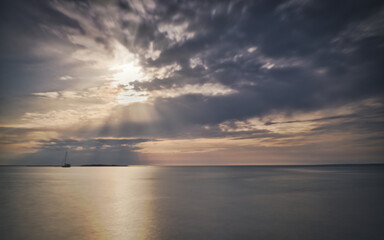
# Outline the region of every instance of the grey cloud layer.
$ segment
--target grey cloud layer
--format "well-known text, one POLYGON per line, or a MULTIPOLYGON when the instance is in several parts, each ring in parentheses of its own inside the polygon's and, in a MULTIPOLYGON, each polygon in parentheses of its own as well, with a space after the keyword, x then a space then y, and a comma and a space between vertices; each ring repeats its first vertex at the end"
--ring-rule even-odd
POLYGON ((134 145, 143 142, 152 141, 156 140, 142 139, 94 139, 86 140, 64 139, 51 139, 49 140, 41 141, 39 146, 37 148, 39 149, 62 150, 74 148, 81 147, 81 150, 92 148, 101 149, 118 149, 135 150, 140 149, 134 145))
POLYGON ((188 121, 198 124, 211 124, 233 119, 240 119, 267 114, 273 111, 308 111, 341 105, 369 98, 379 98, 382 102, 384 74, 380 67, 384 65, 383 53, 384 35, 380 19, 384 11, 381 1, 370 1, 347 3, 340 1, 302 1, 280 2, 260 1, 256 2, 224 1, 209 3, 197 1, 188 1, 175 3, 159 1, 155 8, 140 12, 128 3, 120 3, 122 12, 136 13, 141 16, 139 23, 133 24, 129 21, 122 21, 122 29, 135 30, 136 34, 133 42, 127 37, 123 37, 123 41, 132 51, 141 52, 150 47, 151 41, 161 53, 157 59, 141 59, 145 67, 157 67, 177 62, 182 68, 169 78, 163 79, 154 79, 150 82, 134 82, 135 90, 152 90, 175 87, 191 83, 219 82, 239 91, 236 95, 218 97, 194 96, 183 96, 172 99, 158 99, 155 103, 156 108, 171 112, 164 115, 177 115, 188 121), (165 33, 159 31, 159 26, 177 27, 183 23, 189 23, 184 32, 193 32, 195 36, 175 42, 165 33), (195 57, 200 59, 208 69, 199 66, 191 69, 190 60, 195 57), (351 31, 354 27, 361 28, 360 32, 351 31), (247 50, 253 47, 258 48, 252 52, 247 50))
MULTIPOLYGON (((117 39, 133 52, 141 54, 143 65, 147 67, 158 67, 177 62, 182 68, 171 77, 164 79, 154 79, 150 82, 134 82, 135 89, 150 90, 174 87, 192 83, 219 82, 239 91, 237 96, 227 98, 237 108, 243 106, 246 101, 257 102, 259 106, 247 112, 259 113, 270 109, 289 108, 296 109, 317 108, 336 102, 343 103, 370 97, 382 96, 383 90, 383 72, 380 67, 383 63, 383 30, 379 20, 384 11, 382 1, 370 1, 347 3, 340 1, 254 1, 222 1, 218 2, 188 1, 177 2, 169 1, 161 1, 151 4, 147 1, 76 1, 72 3, 69 1, 62 4, 90 19, 94 26, 101 31, 95 37, 97 42, 106 47, 112 39, 117 39), (146 58, 144 53, 150 48, 152 42, 152 48, 161 52, 158 59, 146 58), (208 68, 198 66, 192 69, 189 62, 194 57, 199 58, 208 68), (118 26, 110 27, 105 24, 105 18, 110 18, 118 26), (360 26, 360 32, 350 31, 355 26, 360 26), (99 7, 112 8, 108 11, 100 11, 99 7), (186 32, 194 33, 192 37, 184 37, 186 32), (246 50, 253 47, 258 47, 253 53, 246 50)), ((56 9, 56 5, 46 1, 26 2, 5 3, 3 32, 13 32, 9 28, 16 29, 17 35, 7 34, 10 38, 1 44, 4 46, 9 45, 19 34, 26 34, 24 30, 25 24, 30 25, 28 38, 24 35, 20 39, 23 50, 17 50, 25 58, 31 44, 30 36, 35 37, 36 41, 50 39, 65 43, 65 39, 60 39, 45 32, 43 26, 56 27, 59 31, 66 27, 87 35, 90 31, 77 20, 56 9)), ((5 70, 5 76, 17 80, 16 70, 5 70)), ((217 107, 217 102, 222 102, 227 105, 225 100, 208 99, 212 109, 217 107)), ((18 62, 11 67, 26 71, 22 64, 18 62)), ((66 82, 60 82, 50 88, 59 87, 66 82)), ((6 86, 11 83, 5 79, 1 81, 6 86)), ((71 48, 80 47, 66 42, 71 48)), ((37 59, 30 59, 36 65, 37 59)), ((3 60, 2 66, 7 67, 3 60)), ((59 68, 52 67, 56 72, 59 68)), ((47 71, 47 77, 52 75, 47 71)))
MULTIPOLYGON (((138 155, 136 151, 140 149, 137 144, 150 141, 158 141, 154 139, 84 139, 80 140, 74 139, 50 139, 48 140, 40 140, 38 145, 34 148, 37 152, 22 155, 14 158, 8 163, 15 164, 38 164, 59 165, 62 163, 64 151, 69 151, 69 161, 72 165, 93 164, 115 164, 119 165, 134 164, 140 163, 138 155)), ((5 159, 9 161, 11 159, 5 159)))

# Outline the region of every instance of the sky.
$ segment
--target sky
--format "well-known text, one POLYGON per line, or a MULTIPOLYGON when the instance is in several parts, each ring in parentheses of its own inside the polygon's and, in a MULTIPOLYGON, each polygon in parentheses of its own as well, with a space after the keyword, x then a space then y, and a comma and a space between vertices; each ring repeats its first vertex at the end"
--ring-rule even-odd
POLYGON ((371 0, 357 1, 314 0, 200 1, 104 0, 92 1, 4 0, 0 2, 0 164, 62 164, 65 151, 69 152, 69 162, 73 164, 208 165, 384 163, 384 2, 371 0))

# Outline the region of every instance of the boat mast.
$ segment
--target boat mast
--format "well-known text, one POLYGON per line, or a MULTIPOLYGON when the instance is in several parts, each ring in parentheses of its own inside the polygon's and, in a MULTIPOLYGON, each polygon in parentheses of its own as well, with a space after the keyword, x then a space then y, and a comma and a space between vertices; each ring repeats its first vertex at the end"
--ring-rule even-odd
POLYGON ((66 165, 67 155, 68 155, 68 151, 65 152, 64 164, 62 165, 66 165))

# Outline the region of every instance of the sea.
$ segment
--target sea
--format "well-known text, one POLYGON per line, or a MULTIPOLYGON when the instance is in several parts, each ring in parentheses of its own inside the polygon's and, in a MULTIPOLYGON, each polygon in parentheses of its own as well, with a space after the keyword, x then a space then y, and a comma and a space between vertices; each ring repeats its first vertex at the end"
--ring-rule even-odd
POLYGON ((309 240, 363 240, 384 239, 384 165, 365 165, 347 166, 198 166, 178 167, 141 166, 115 167, 0 167, 0 239, 54 240, 85 239, 97 240, 101 239, 164 240, 213 240, 240 239, 283 240, 298 239, 309 240))

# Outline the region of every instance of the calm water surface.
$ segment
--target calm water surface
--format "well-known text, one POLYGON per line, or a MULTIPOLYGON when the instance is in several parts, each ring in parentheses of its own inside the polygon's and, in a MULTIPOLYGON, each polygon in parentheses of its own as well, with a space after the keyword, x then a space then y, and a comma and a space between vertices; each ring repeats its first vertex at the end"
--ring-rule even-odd
POLYGON ((96 239, 162 239, 166 240, 179 239, 319 239, 384 239, 384 166, 356 166, 354 167, 105 167, 73 167, 68 169, 51 167, 0 167, 0 239, 96 239))

